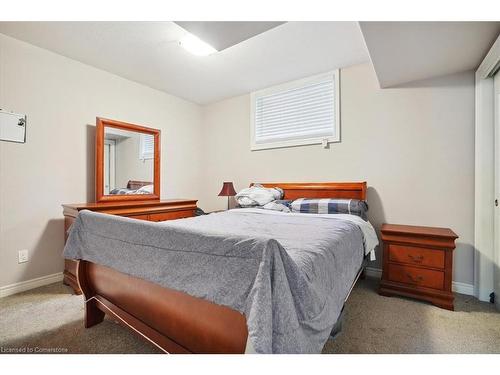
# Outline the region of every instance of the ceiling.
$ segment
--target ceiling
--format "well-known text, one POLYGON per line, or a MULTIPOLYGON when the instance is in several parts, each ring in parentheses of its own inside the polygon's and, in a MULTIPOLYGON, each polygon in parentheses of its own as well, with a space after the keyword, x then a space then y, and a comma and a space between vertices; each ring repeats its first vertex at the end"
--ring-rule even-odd
POLYGON ((222 22, 216 21, 207 22, 199 21, 185 21, 181 22, 174 22, 192 34, 200 38, 218 51, 223 50, 264 32, 285 23, 286 22, 240 22, 226 21, 222 22))
POLYGON ((381 88, 392 87, 415 81, 461 72, 477 68, 500 33, 500 22, 359 22, 381 88))
POLYGON ((336 69, 370 61, 371 59, 381 87, 394 87, 417 81, 469 70, 477 68, 500 32, 500 22, 359 22, 208 22, 0 22, 0 32, 112 73, 200 104, 207 104, 281 83, 336 69), (187 33, 186 29, 220 50, 210 56, 195 56, 184 50, 178 42, 187 33))
POLYGON ((357 22, 287 22, 209 56, 194 56, 185 51, 178 42, 187 32, 174 22, 0 22, 0 32, 43 48, 146 85, 200 104, 205 104, 299 78, 369 61, 369 57, 357 22))

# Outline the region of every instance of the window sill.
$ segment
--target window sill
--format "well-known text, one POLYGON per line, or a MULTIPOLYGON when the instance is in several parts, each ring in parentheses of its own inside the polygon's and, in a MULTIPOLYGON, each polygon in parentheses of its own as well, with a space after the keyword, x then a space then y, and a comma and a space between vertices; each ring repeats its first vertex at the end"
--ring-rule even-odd
POLYGON ((256 151, 268 149, 284 148, 301 146, 323 144, 324 139, 327 139, 327 144, 334 143, 340 143, 340 137, 329 137, 325 138, 317 138, 298 140, 279 142, 260 144, 251 143, 251 151, 256 151))

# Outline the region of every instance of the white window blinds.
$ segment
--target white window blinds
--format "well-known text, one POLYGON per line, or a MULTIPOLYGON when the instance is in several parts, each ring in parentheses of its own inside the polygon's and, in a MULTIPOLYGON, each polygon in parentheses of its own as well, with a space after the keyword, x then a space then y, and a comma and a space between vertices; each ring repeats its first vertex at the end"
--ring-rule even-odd
POLYGON ((329 142, 337 140, 338 107, 336 103, 338 85, 336 81, 337 77, 336 73, 332 73, 294 82, 274 88, 263 90, 252 95, 253 104, 252 123, 253 138, 252 149, 292 146, 301 144, 322 143, 325 139, 329 142))
POLYGON ((153 159, 154 157, 154 136, 149 134, 141 134, 140 137, 140 154, 139 158, 143 160, 146 159, 153 159))

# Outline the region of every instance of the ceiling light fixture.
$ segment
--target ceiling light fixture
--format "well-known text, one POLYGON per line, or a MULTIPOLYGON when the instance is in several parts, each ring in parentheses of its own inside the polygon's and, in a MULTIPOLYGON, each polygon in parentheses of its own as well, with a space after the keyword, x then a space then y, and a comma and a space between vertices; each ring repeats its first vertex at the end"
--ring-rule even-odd
POLYGON ((188 33, 180 40, 179 44, 185 49, 189 52, 195 55, 200 56, 207 56, 218 51, 213 47, 207 43, 203 41, 194 35, 188 33))

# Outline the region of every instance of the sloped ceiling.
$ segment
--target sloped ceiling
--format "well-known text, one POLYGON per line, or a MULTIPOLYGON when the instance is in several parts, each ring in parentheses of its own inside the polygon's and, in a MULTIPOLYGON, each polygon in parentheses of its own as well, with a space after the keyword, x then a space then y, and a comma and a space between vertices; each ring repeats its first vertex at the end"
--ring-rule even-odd
POLYGON ((359 22, 381 88, 396 86, 411 82, 465 71, 477 68, 500 33, 500 22, 359 22))

